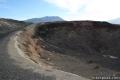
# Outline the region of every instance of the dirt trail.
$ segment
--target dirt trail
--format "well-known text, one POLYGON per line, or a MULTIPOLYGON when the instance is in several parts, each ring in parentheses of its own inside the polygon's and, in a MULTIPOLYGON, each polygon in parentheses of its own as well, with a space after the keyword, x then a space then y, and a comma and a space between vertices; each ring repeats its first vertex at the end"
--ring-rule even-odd
POLYGON ((14 40, 15 34, 13 33, 0 40, 0 80, 89 80, 87 79, 82 77, 69 73, 57 70, 53 70, 49 71, 42 69, 38 64, 34 63, 31 60, 27 59, 23 58, 25 57, 20 56, 15 47, 14 43, 16 42, 14 40))

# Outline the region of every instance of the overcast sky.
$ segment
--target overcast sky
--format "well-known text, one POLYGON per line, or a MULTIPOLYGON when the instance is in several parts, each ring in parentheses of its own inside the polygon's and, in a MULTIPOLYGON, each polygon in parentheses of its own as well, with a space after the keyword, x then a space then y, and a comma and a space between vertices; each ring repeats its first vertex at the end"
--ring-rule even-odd
POLYGON ((17 20, 22 20, 30 18, 48 16, 59 16, 66 20, 108 20, 118 18, 120 17, 120 0, 0 0, 0 17, 8 18, 19 19, 17 20))

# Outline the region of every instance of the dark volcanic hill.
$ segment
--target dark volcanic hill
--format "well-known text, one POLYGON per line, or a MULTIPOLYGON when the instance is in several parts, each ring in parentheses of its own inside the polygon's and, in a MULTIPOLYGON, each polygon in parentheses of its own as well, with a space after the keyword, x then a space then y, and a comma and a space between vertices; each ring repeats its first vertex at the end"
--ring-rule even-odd
POLYGON ((26 20, 25 21, 25 22, 38 23, 50 22, 63 21, 65 21, 63 19, 57 16, 44 16, 46 17, 38 18, 34 18, 26 20))
POLYGON ((45 41, 49 42, 49 43, 59 47, 62 49, 67 50, 72 50, 77 51, 81 53, 91 55, 95 54, 99 54, 103 55, 104 54, 109 55, 120 56, 119 51, 120 53, 120 26, 118 25, 114 25, 106 22, 88 21, 80 21, 76 22, 67 22, 49 23, 44 25, 38 26, 35 32, 37 33, 35 35, 40 37, 44 39, 45 41))
POLYGON ((0 20, 0 36, 3 36, 5 34, 13 31, 24 27, 28 25, 29 24, 22 21, 19 21, 10 19, 6 19, 2 18, 0 20))

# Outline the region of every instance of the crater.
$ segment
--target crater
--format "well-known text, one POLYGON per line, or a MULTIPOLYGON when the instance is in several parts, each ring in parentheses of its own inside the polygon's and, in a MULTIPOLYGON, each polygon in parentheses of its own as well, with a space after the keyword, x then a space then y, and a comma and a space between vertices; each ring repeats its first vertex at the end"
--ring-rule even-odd
POLYGON ((54 68, 68 72, 74 73, 75 74, 80 75, 91 78, 94 75, 100 74, 102 72, 108 73, 119 72, 120 70, 120 58, 119 60, 120 54, 120 25, 111 24, 107 22, 93 21, 72 21, 66 22, 68 21, 62 21, 64 22, 47 23, 43 24, 39 24, 35 25, 33 31, 30 32, 32 36, 32 40, 34 41, 37 40, 37 44, 33 45, 35 46, 35 45, 39 46, 37 54, 42 56, 39 58, 42 58, 46 60, 44 61, 52 65, 54 68), (117 58, 116 59, 102 56, 105 55, 117 56, 117 58))

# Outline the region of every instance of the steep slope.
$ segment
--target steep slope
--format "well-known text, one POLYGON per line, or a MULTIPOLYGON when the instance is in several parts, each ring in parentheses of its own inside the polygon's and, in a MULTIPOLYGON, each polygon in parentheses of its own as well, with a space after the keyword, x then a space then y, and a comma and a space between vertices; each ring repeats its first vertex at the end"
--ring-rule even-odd
POLYGON ((45 16, 47 17, 38 18, 34 18, 26 20, 24 21, 26 22, 39 23, 46 22, 50 22, 61 21, 65 21, 63 19, 57 16, 45 16))
POLYGON ((28 25, 29 24, 22 21, 19 21, 10 19, 6 19, 2 18, 0 20, 0 36, 6 35, 5 34, 10 32, 24 27, 28 25))
POLYGON ((38 24, 39 27, 37 27, 35 35, 42 38, 44 40, 50 43, 63 49, 70 50, 70 49, 73 50, 90 55, 97 54, 102 54, 118 56, 120 57, 120 53, 119 55, 120 50, 119 47, 120 47, 119 43, 120 31, 120 26, 118 25, 114 25, 106 22, 88 21, 82 21, 80 22, 66 22, 50 23, 43 25, 39 26, 38 24))

